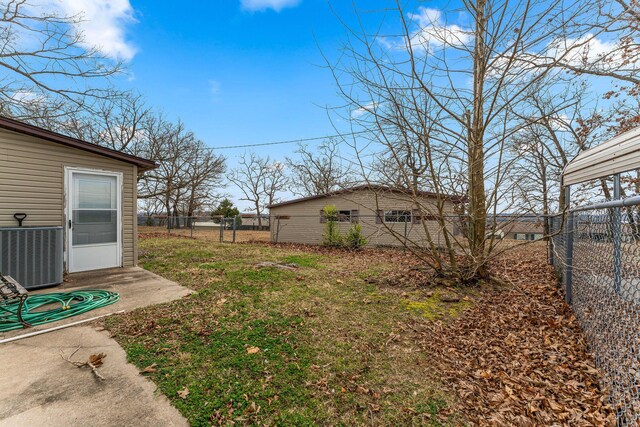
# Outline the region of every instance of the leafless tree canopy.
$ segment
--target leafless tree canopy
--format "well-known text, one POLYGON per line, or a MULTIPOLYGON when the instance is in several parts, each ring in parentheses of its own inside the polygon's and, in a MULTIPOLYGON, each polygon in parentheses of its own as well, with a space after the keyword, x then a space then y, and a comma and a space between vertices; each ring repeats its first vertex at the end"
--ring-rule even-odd
MULTIPOLYGON (((637 5, 618 2, 614 4, 583 1, 544 0, 536 2, 500 2, 476 0, 464 2, 461 10, 446 12, 422 6, 406 9, 404 2, 392 1, 377 15, 370 10, 364 13, 355 6, 357 26, 346 26, 348 37, 337 62, 327 57, 327 63, 348 106, 343 117, 351 122, 354 130, 368 132, 366 138, 351 142, 360 160, 362 176, 370 178, 372 168, 392 173, 386 179, 412 191, 427 189, 444 198, 448 194, 466 194, 463 241, 459 242, 453 233, 445 232, 448 261, 441 265, 442 253, 431 245, 420 251, 425 260, 443 272, 474 279, 487 277, 486 263, 495 253, 493 217, 514 206, 513 174, 526 165, 520 161, 533 143, 532 165, 546 179, 550 166, 547 161, 536 163, 535 158, 567 154, 553 146, 549 126, 555 127, 563 109, 556 104, 553 91, 544 92, 579 73, 593 78, 603 76, 633 83, 637 77, 635 36, 638 22, 633 20, 637 5), (465 254, 464 266, 460 265, 453 254, 462 250, 465 254), (604 53, 597 50, 603 39, 611 49, 604 53), (544 147, 554 147, 552 152, 528 139, 544 139, 544 147), (448 21, 461 14, 466 18, 459 24, 448 21), (554 100, 550 105, 542 99, 546 96, 554 100), (372 164, 370 158, 379 159, 372 164)), ((584 148, 584 130, 573 121, 567 132, 576 131, 576 140, 570 148, 572 152, 584 148)), ((439 216, 445 218, 448 213, 440 211, 439 216)))
POLYGON ((317 147, 312 148, 301 143, 296 151, 297 158, 286 157, 286 164, 289 168, 291 189, 294 194, 302 196, 310 196, 326 193, 353 185, 354 179, 348 164, 341 157, 339 150, 340 141, 329 138, 317 147))
POLYGON ((281 162, 272 161, 269 157, 263 158, 253 154, 244 154, 239 160, 237 167, 231 171, 227 178, 232 183, 242 192, 243 196, 241 199, 250 203, 257 215, 258 221, 258 225, 262 227, 262 216, 267 206, 278 202, 278 194, 284 191, 288 183, 288 179, 285 173, 285 167, 281 162))
POLYGON ((139 181, 139 198, 155 201, 146 205, 152 208, 161 206, 161 210, 152 213, 162 213, 174 216, 192 216, 201 211, 211 209, 217 198, 217 192, 221 186, 225 165, 224 157, 216 155, 190 131, 186 130, 182 122, 173 123, 160 116, 149 116, 144 122, 142 129, 143 136, 135 147, 135 154, 157 161, 159 167, 143 175, 139 181))
POLYGON ((96 49, 87 47, 83 42, 83 34, 75 29, 83 17, 77 16, 66 16, 50 12, 35 4, 22 0, 9 0, 0 2, 0 67, 3 71, 0 81, 0 104, 3 114, 21 118, 32 113, 32 103, 45 104, 50 114, 61 114, 60 109, 78 108, 87 106, 97 99, 109 98, 115 94, 105 79, 115 75, 121 71, 121 63, 106 57, 96 49))
POLYGON ((149 213, 191 216, 199 210, 208 208, 215 201, 225 169, 225 158, 215 154, 180 122, 171 122, 148 107, 140 94, 113 90, 110 78, 122 71, 122 62, 105 57, 98 49, 87 47, 79 28, 82 16, 64 16, 23 0, 0 1, 0 67, 4 70, 0 82, 0 114, 14 117, 48 129, 101 145, 152 159, 159 163, 158 169, 148 172, 139 179, 139 196, 149 213))

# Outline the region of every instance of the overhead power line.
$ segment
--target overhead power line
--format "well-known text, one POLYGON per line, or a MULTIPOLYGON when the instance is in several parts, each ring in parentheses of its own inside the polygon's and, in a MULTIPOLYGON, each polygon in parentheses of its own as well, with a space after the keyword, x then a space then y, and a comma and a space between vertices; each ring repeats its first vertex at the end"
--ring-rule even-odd
POLYGON ((329 135, 318 137, 303 138, 299 139, 278 141, 262 143, 248 144, 227 146, 217 147, 206 147, 212 150, 218 150, 231 149, 244 148, 266 146, 279 145, 295 143, 299 143, 313 141, 322 140, 339 137, 349 136, 353 136, 369 132, 370 131, 361 131, 357 132, 352 132, 340 134, 329 135))

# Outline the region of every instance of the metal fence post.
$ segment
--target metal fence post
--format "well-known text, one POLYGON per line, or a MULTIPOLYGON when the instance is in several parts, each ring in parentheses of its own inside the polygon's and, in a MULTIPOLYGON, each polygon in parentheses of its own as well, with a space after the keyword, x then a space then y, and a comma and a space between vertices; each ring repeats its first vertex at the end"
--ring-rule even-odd
MULTIPOLYGON (((621 250, 621 207, 617 207, 612 209, 613 217, 612 229, 613 249, 614 273, 614 290, 618 295, 620 292, 622 277, 622 268, 621 259, 622 255, 621 250)), ((616 174, 614 177, 614 200, 620 200, 621 196, 621 190, 620 175, 616 174)))
POLYGON ((546 216, 544 220, 545 220, 548 225, 548 229, 550 236, 546 236, 547 240, 548 260, 548 264, 554 266, 554 239, 552 236, 555 232, 555 223, 554 218, 550 216, 546 216))
POLYGON ((222 243, 223 243, 224 239, 224 217, 221 217, 220 220, 220 225, 219 229, 220 231, 219 242, 222 243))
POLYGON ((571 305, 572 299, 573 271, 573 254, 574 232, 574 212, 568 212, 565 247, 566 251, 565 262, 565 286, 566 302, 571 305))
POLYGON ((237 216, 234 216, 233 219, 233 235, 232 242, 235 243, 236 241, 236 230, 237 220, 237 216))
POLYGON ((573 250, 574 228, 574 213, 570 211, 570 186, 566 186, 565 190, 566 216, 567 214, 566 229, 564 230, 565 236, 565 272, 564 276, 565 292, 565 297, 567 304, 571 304, 572 300, 573 265, 573 250))
POLYGON ((403 251, 405 251, 407 247, 408 232, 407 227, 407 219, 405 216, 404 221, 404 240, 403 251))

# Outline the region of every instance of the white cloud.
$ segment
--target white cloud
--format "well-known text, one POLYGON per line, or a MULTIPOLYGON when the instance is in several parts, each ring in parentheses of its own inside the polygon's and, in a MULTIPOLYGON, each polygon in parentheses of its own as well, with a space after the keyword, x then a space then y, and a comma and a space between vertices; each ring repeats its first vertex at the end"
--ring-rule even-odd
POLYGON ((97 48, 106 56, 127 61, 131 60, 136 55, 136 49, 126 37, 126 30, 129 25, 136 22, 133 8, 128 0, 49 0, 45 5, 68 16, 79 16, 82 20, 75 29, 83 34, 84 46, 97 48))
POLYGON ((354 119, 360 118, 361 117, 368 113, 374 112, 379 103, 374 102, 371 102, 369 103, 364 105, 358 108, 353 110, 351 113, 351 117, 354 119))
POLYGON ((555 39, 536 52, 520 52, 512 59, 506 55, 496 56, 491 63, 490 75, 498 76, 507 72, 515 77, 526 73, 545 72, 544 66, 557 67, 567 66, 580 68, 582 67, 607 71, 623 64, 624 60, 621 50, 616 42, 598 39, 591 34, 587 34, 579 38, 569 38, 555 39))
POLYGON ((241 0, 241 5, 244 10, 253 11, 264 11, 268 9, 272 9, 277 12, 280 12, 283 8, 293 7, 297 6, 302 0, 241 0))
POLYGON ((411 38, 411 45, 415 48, 420 48, 427 51, 431 48, 444 46, 449 47, 462 46, 470 42, 472 38, 471 30, 466 30, 457 25, 447 25, 444 21, 440 10, 423 7, 418 7, 418 13, 409 13, 408 16, 411 20, 418 23, 419 29, 411 38))
POLYGON ((15 101, 20 103, 24 103, 37 102, 43 100, 44 97, 42 95, 32 91, 26 90, 17 90, 11 95, 11 99, 15 101))
POLYGON ((599 39, 591 34, 587 34, 584 36, 575 40, 570 38, 556 41, 550 45, 550 54, 545 55, 560 59, 564 63, 576 66, 591 64, 602 60, 606 58, 610 65, 615 65, 621 62, 622 60, 617 53, 617 44, 612 41, 604 41, 599 39))
POLYGON ((553 116, 548 119, 552 128, 558 131, 569 130, 572 122, 571 118, 564 113, 560 113, 553 116))
POLYGON ((460 47, 469 43, 472 39, 472 34, 471 30, 465 29, 455 24, 449 25, 444 21, 441 10, 419 6, 416 13, 407 13, 409 20, 416 24, 418 28, 412 33, 408 42, 404 40, 400 42, 383 38, 380 41, 385 47, 400 50, 404 50, 408 48, 407 43, 409 43, 412 49, 428 52, 439 47, 460 47))
POLYGON ((44 94, 35 92, 28 90, 18 90, 13 92, 10 97, 14 104, 18 105, 27 106, 32 106, 43 105, 47 103, 47 98, 44 94))

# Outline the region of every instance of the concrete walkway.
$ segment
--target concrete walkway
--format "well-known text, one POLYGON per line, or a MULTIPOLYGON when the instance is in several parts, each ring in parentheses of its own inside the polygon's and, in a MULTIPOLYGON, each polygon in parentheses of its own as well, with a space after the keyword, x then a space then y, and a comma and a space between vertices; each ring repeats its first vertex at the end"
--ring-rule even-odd
POLYGON ((155 385, 141 375, 135 367, 127 362, 124 350, 104 331, 100 332, 89 326, 77 326, 0 346, 0 365, 3 373, 0 385, 0 427, 39 426, 186 426, 187 422, 162 394, 156 391, 155 385), (89 355, 104 352, 107 356, 98 371, 105 377, 105 381, 97 380, 89 368, 79 368, 62 359, 61 352, 67 356, 80 347, 73 357, 73 361, 86 361, 89 355))
MULTIPOLYGON (((157 391, 155 385, 138 372, 137 368, 127 362, 124 350, 104 331, 99 330, 87 323, 0 345, 0 427, 39 426, 186 426, 187 422, 162 394, 157 391), (105 353, 104 365, 98 369, 105 381, 97 380, 89 368, 79 368, 64 360, 60 354, 67 356, 79 348, 71 360, 85 362, 90 354, 105 353)), ((34 328, 0 334, 1 339, 122 310, 129 311, 139 307, 171 301, 188 295, 191 291, 141 268, 126 268, 71 275, 65 285, 37 292, 59 292, 85 288, 104 289, 119 292, 122 298, 118 303, 71 318, 34 328)))

